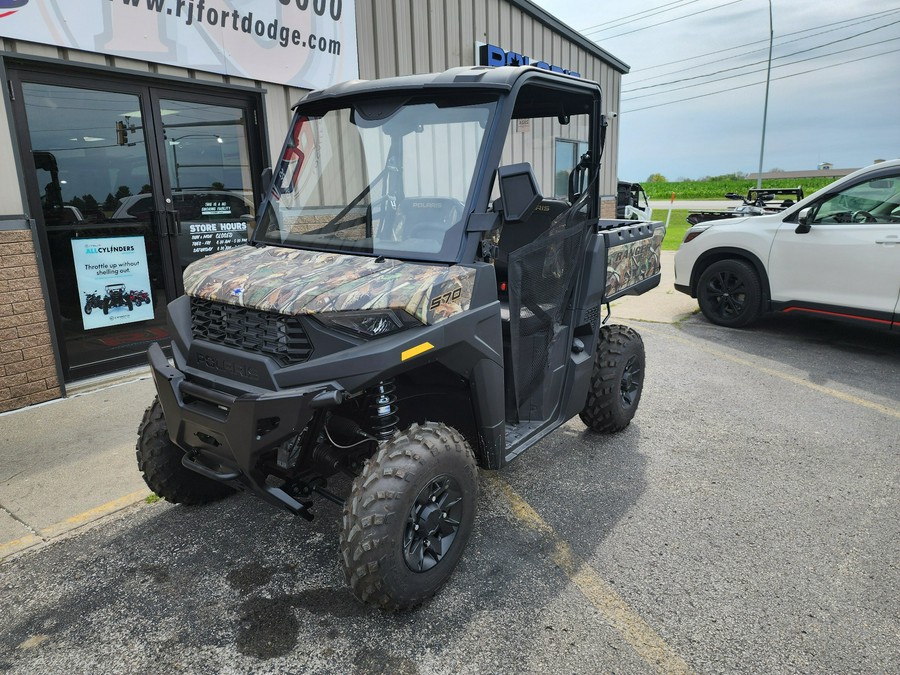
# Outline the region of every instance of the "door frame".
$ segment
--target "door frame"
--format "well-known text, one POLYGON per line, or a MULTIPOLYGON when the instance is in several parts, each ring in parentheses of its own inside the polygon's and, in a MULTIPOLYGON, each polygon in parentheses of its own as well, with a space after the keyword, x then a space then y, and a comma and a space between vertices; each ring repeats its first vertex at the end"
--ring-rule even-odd
POLYGON ((47 317, 61 379, 60 386, 64 396, 66 383, 143 364, 146 359, 141 351, 93 364, 71 367, 60 320, 60 309, 46 225, 43 220, 22 85, 27 82, 111 92, 137 96, 142 111, 147 110, 149 124, 144 124, 144 134, 147 141, 147 160, 151 183, 158 187, 154 192, 155 219, 162 264, 166 298, 169 303, 184 292, 174 234, 174 222, 165 201, 172 198, 172 189, 168 178, 162 120, 158 104, 160 98, 242 108, 246 116, 246 132, 254 197, 261 193, 259 182, 263 166, 267 165, 265 129, 262 124, 264 108, 263 89, 203 82, 188 79, 64 62, 51 59, 3 54, 3 71, 8 85, 13 141, 18 149, 20 181, 24 188, 23 201, 33 223, 35 244, 47 307, 47 317))

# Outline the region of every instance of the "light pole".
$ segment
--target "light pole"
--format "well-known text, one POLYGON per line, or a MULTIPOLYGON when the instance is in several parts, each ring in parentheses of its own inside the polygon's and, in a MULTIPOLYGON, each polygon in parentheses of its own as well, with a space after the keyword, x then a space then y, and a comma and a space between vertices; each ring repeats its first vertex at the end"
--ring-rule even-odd
POLYGON ((766 84, 763 121, 762 128, 762 134, 759 163, 757 185, 757 189, 761 189, 765 140, 769 92, 773 39, 773 31, 772 2, 769 0, 770 35, 766 84))

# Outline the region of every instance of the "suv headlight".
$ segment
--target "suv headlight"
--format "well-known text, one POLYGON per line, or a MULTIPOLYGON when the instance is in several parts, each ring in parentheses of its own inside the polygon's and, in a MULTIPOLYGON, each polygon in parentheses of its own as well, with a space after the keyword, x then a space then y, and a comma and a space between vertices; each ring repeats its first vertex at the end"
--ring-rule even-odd
POLYGON ((356 336, 369 339, 389 335, 410 328, 424 325, 404 310, 388 310, 347 311, 319 314, 314 318, 327 327, 350 333, 356 336))
POLYGON ((697 226, 695 225, 688 229, 685 233, 682 243, 687 243, 691 241, 696 238, 707 230, 710 226, 697 226))

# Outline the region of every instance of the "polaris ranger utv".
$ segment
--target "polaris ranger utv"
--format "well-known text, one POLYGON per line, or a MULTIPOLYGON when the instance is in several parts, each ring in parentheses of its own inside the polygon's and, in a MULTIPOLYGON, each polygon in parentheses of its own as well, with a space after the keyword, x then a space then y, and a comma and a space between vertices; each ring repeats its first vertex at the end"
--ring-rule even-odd
POLYGON ((598 83, 530 67, 473 68, 375 81, 354 81, 307 94, 297 103, 291 128, 249 244, 195 261, 185 272, 185 295, 168 305, 173 365, 157 344, 148 350, 158 397, 142 419, 137 446, 138 464, 150 489, 172 502, 198 505, 243 489, 309 520, 315 496, 343 505, 340 551, 345 577, 360 600, 388 609, 411 608, 434 594, 453 572, 473 529, 477 467, 497 470, 576 415, 597 432, 617 431, 629 424, 641 399, 645 354, 640 337, 631 328, 606 324, 609 302, 622 295, 643 293, 659 284, 662 224, 599 219, 598 175, 605 128, 598 83), (583 137, 589 148, 571 173, 545 174, 559 199, 544 199, 530 161, 549 152, 553 136, 583 137), (332 493, 327 481, 341 472, 353 478, 348 496, 332 493))

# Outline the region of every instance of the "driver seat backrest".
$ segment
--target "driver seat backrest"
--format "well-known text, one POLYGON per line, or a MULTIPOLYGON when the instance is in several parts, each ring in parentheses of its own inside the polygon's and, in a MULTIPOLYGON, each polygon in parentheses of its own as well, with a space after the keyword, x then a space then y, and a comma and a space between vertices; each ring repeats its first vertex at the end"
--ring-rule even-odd
POLYGON ((551 226, 556 218, 567 211, 570 207, 568 203, 562 200, 543 199, 526 221, 515 223, 505 223, 501 232, 498 247, 498 254, 494 262, 499 286, 506 283, 508 279, 508 262, 510 253, 534 241, 539 237, 549 231, 551 226))

